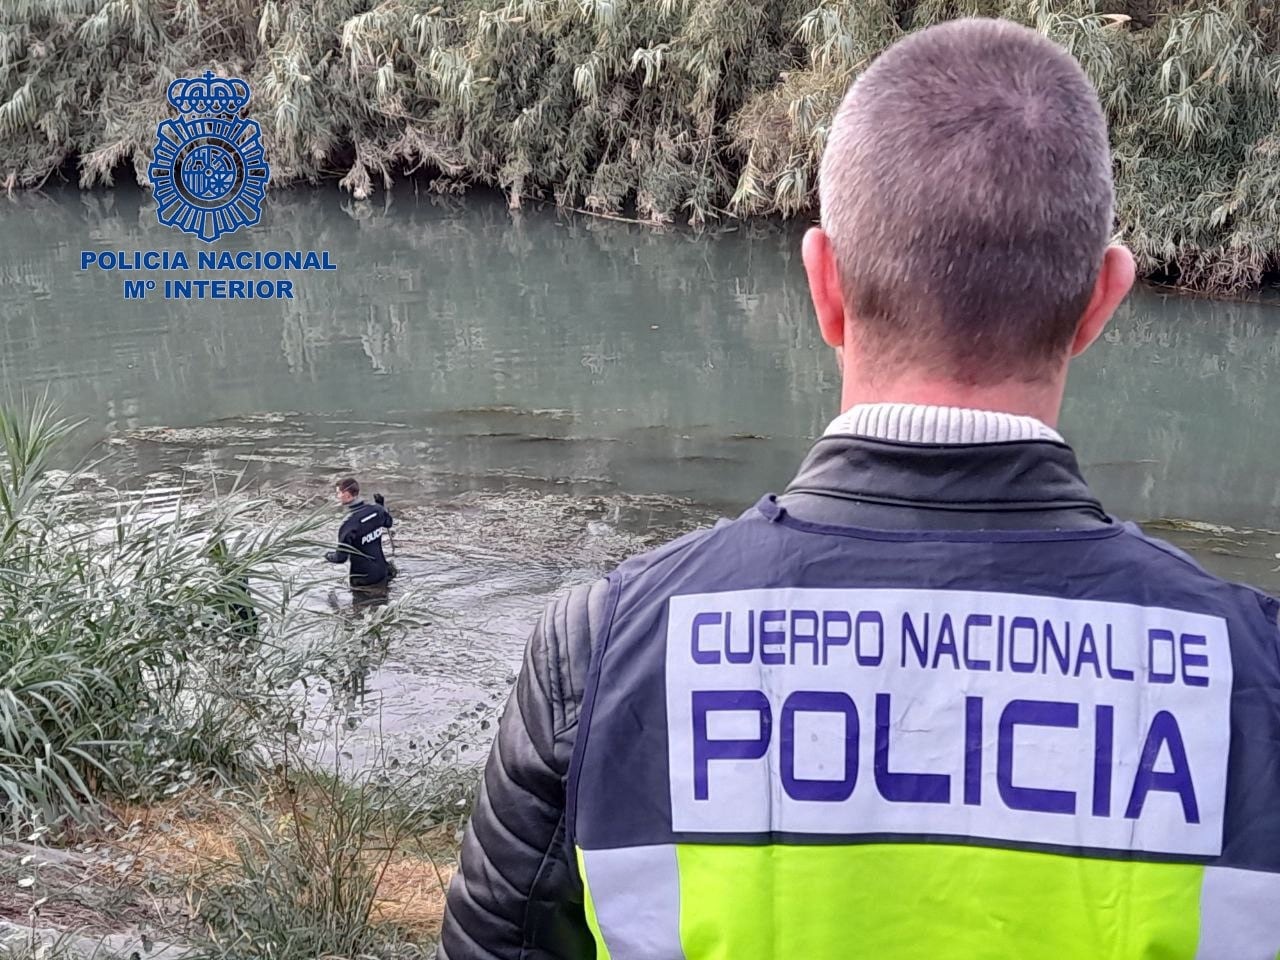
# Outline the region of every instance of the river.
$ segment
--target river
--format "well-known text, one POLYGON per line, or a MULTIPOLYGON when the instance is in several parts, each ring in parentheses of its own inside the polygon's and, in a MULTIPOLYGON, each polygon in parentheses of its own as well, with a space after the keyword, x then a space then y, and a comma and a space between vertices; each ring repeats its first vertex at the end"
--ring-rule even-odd
MULTIPOLYGON (((109 479, 159 503, 189 484, 244 476, 303 508, 329 496, 334 478, 351 472, 385 495, 397 518, 396 554, 407 583, 423 591, 432 626, 398 644, 368 682, 367 714, 385 731, 408 735, 437 729, 476 697, 499 700, 541 603, 567 583, 596 576, 628 553, 746 507, 764 491, 784 486, 808 445, 835 412, 838 376, 812 321, 798 250, 801 225, 738 225, 699 235, 532 209, 512 215, 498 199, 480 195, 461 202, 404 189, 377 202, 352 202, 331 188, 273 194, 259 226, 218 245, 229 250, 328 250, 337 270, 296 275, 293 301, 125 301, 123 279, 158 275, 81 270, 81 250, 184 250, 194 262, 199 243, 160 226, 145 194, 122 187, 111 192, 58 191, 8 200, 0 220, 0 395, 47 390, 67 415, 88 420, 82 455, 110 451, 109 479)), ((1108 507, 1191 549, 1215 572, 1280 591, 1280 476, 1274 468, 1270 414, 1280 409, 1280 308, 1253 303, 1217 302, 1140 289, 1123 307, 1102 341, 1074 367, 1061 429, 1076 448, 1087 476, 1108 507)))

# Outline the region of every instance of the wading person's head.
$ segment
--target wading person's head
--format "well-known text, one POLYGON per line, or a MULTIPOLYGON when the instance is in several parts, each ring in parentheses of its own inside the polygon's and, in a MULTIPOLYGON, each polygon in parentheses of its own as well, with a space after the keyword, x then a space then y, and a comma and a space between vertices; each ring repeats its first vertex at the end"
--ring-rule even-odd
POLYGON ((338 481, 335 485, 335 488, 339 502, 343 504, 350 504, 359 498, 360 486, 356 479, 349 477, 338 481))
POLYGON ((805 237, 804 260, 823 337, 840 355, 844 377, 843 409, 859 402, 898 401, 1005 410, 1056 423, 1069 360, 1090 346, 1133 283, 1134 266, 1127 249, 1107 245, 1113 222, 1113 191, 1106 124, 1095 91, 1079 65, 1065 51, 1033 31, 1002 20, 953 21, 913 34, 884 52, 853 85, 834 119, 820 170, 821 225, 805 237))

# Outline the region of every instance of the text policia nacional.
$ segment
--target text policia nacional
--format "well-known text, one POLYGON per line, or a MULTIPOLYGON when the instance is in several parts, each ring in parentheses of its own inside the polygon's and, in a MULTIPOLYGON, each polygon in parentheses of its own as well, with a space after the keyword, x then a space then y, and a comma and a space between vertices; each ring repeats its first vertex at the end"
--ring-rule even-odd
POLYGON ((80 271, 95 269, 105 272, 133 274, 123 279, 123 296, 125 300, 146 299, 154 292, 160 292, 165 300, 292 300, 295 294, 294 280, 244 276, 245 272, 292 272, 337 270, 337 266, 328 251, 200 251, 192 255, 179 251, 81 251, 80 271), (216 274, 212 276, 150 278, 144 275, 148 272, 185 272, 202 271, 216 274))
POLYGON ((969 591, 765 589, 672 598, 668 617, 666 675, 672 806, 677 832, 828 832, 846 820, 850 833, 928 832, 1119 849, 1153 849, 1175 836, 1173 853, 1204 854, 1219 845, 1225 792, 1225 753, 1209 733, 1227 726, 1232 677, 1226 624, 1221 618, 1129 604, 969 591), (738 802, 743 796, 773 797, 758 811, 738 802))

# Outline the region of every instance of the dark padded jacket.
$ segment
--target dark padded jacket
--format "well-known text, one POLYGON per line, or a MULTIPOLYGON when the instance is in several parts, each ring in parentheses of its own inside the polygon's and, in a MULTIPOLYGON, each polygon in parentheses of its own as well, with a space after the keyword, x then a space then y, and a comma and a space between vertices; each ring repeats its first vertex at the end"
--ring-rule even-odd
MULTIPOLYGON (((529 642, 524 664, 489 758, 477 804, 463 843, 460 869, 450 887, 438 960, 590 960, 596 953, 584 916, 582 886, 565 829, 565 787, 594 637, 602 635, 607 580, 573 589, 547 607, 529 642)), ((924 445, 829 435, 815 445, 780 501, 791 515, 808 521, 881 530, 996 529, 1069 530, 1113 524, 1082 479, 1073 452, 1063 444, 1041 440, 965 445, 924 445)))
POLYGON ((326 553, 326 558, 330 563, 350 563, 349 583, 354 588, 377 586, 387 581, 389 572, 381 541, 383 534, 392 527, 392 516, 380 503, 369 504, 362 500, 348 504, 348 512, 340 528, 338 539, 339 549, 326 553))

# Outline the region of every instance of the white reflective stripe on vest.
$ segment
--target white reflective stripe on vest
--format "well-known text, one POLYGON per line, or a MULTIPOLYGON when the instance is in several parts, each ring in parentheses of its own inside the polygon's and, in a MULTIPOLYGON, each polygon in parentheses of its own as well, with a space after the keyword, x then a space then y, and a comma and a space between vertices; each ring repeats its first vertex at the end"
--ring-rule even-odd
POLYGON ((1274 960, 1280 953, 1280 874, 1220 867, 1206 867, 1201 890, 1200 941, 1195 960, 1274 960))
POLYGON ((680 938, 680 896, 678 863, 674 844, 627 848, 581 851, 589 891, 602 937, 612 957, 619 960, 685 960, 680 938))

